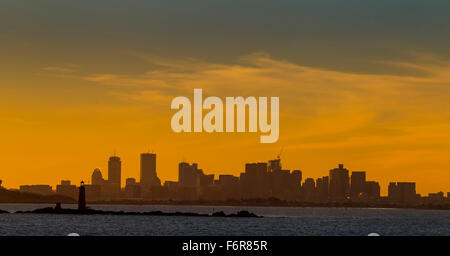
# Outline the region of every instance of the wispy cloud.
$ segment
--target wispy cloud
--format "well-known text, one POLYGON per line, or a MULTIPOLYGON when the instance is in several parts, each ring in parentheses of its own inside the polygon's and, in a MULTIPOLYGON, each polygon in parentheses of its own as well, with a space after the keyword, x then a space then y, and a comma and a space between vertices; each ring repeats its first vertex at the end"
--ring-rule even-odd
POLYGON ((70 65, 72 66, 50 66, 44 67, 40 70, 44 71, 58 73, 72 73, 77 72, 77 70, 74 66, 70 65))
MULTIPOLYGON (((145 56, 147 61, 158 66, 150 71, 137 75, 103 74, 94 74, 83 77, 84 80, 105 85, 111 94, 136 104, 157 104, 162 107, 169 106, 171 98, 181 95, 191 96, 193 88, 203 88, 205 96, 214 95, 221 97, 230 96, 279 96, 281 101, 282 129, 281 141, 296 141, 300 147, 338 147, 372 145, 379 143, 393 144, 410 140, 423 135, 421 119, 426 120, 426 125, 436 131, 435 135, 439 136, 443 131, 435 128, 437 123, 446 123, 445 118, 450 116, 450 103, 445 99, 450 93, 450 64, 430 57, 422 57, 410 62, 387 61, 385 65, 394 65, 412 68, 422 71, 414 75, 366 74, 342 72, 298 65, 287 61, 275 59, 265 53, 255 53, 241 58, 233 64, 209 63, 193 59, 175 60, 145 56)), ((432 140, 438 142, 437 137, 433 136, 432 140)))
POLYGON ((357 102, 368 104, 375 100, 378 105, 381 96, 384 102, 392 102, 409 95, 426 91, 432 91, 430 86, 436 86, 450 82, 450 63, 432 59, 421 62, 415 61, 408 62, 402 61, 386 61, 385 64, 412 68, 426 72, 425 76, 422 72, 410 76, 401 75, 365 74, 342 72, 298 65, 287 61, 274 59, 269 55, 262 53, 255 53, 241 58, 233 64, 209 63, 193 59, 173 60, 145 55, 145 59, 150 63, 156 64, 157 67, 138 75, 108 74, 93 74, 82 77, 86 81, 126 88, 131 92, 148 91, 158 91, 163 94, 175 96, 182 94, 190 93, 193 88, 203 88, 206 94, 213 94, 221 96, 234 95, 278 95, 283 96, 285 101, 301 106, 299 103, 318 104, 357 102))

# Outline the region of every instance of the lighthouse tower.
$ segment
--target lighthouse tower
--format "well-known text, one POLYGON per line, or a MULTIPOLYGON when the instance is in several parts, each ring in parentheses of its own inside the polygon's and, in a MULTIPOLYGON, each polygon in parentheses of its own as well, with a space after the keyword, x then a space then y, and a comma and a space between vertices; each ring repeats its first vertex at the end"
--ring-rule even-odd
POLYGON ((79 188, 79 194, 78 205, 78 209, 79 211, 83 211, 86 210, 86 206, 85 191, 84 183, 85 182, 81 181, 81 184, 79 188))

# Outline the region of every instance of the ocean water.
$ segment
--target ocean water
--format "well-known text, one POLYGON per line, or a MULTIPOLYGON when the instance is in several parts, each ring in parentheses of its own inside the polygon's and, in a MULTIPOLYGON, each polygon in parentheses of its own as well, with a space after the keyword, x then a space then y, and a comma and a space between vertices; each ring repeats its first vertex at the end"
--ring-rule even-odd
MULTIPOLYGON (((320 208, 280 207, 247 207, 207 206, 127 205, 92 205, 91 208, 102 210, 146 211, 160 210, 166 212, 173 212, 178 211, 185 212, 208 213, 221 210, 227 213, 235 213, 241 210, 246 210, 265 217, 263 218, 224 218, 169 216, 120 216, 98 215, 61 215, 39 214, 0 214, 0 235, 27 235, 38 236, 47 235, 64 236, 70 233, 77 233, 83 236, 141 236, 146 235, 155 236, 178 235, 185 236, 198 235, 203 236, 216 235, 289 236, 302 236, 306 235, 319 236, 366 236, 370 233, 377 233, 383 236, 395 236, 450 235, 450 211, 430 210, 386 209, 351 208, 320 208)), ((36 209, 52 205, 38 204, 0 204, 0 209, 11 212, 36 209)), ((76 205, 63 205, 64 208, 74 208, 76 205)))

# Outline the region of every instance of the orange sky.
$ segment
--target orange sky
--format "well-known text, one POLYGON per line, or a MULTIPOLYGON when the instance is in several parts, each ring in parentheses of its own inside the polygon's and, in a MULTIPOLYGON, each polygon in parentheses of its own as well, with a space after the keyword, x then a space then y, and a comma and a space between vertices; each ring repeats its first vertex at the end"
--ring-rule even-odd
POLYGON ((126 3, 85 5, 79 2, 49 7, 45 0, 40 9, 13 1, 4 1, 0 6, 0 157, 1 164, 0 177, 5 187, 16 188, 22 184, 49 184, 54 186, 65 178, 77 183, 88 179, 97 166, 107 176, 107 159, 116 151, 123 163, 123 178, 132 177, 139 178, 139 153, 150 151, 157 152, 157 173, 162 180, 177 180, 179 161, 197 162, 207 173, 239 175, 246 162, 267 161, 276 157, 283 147, 282 162, 285 169, 302 169, 304 178, 324 176, 341 162, 350 170, 367 171, 367 179, 380 181, 382 194, 386 194, 388 181, 416 181, 418 193, 450 191, 450 57, 448 49, 450 29, 447 8, 434 4, 423 5, 409 0, 409 8, 391 3, 345 3, 325 5, 304 1, 261 2, 261 9, 245 3, 212 2, 201 10, 183 2, 173 7, 162 1, 122 6, 126 3), (280 97, 280 134, 278 142, 273 144, 259 144, 259 133, 175 134, 170 127, 170 119, 175 112, 170 109, 171 100, 177 96, 193 97, 193 88, 202 88, 204 97, 251 96, 280 97))
MULTIPOLYGON (((40 81, 51 81, 56 86, 63 82, 86 84, 104 89, 97 99, 79 104, 65 104, 65 99, 55 95, 45 96, 58 98, 49 102, 44 99, 39 101, 23 99, 12 104, 2 104, 2 144, 1 161, 3 165, 1 175, 6 187, 17 187, 21 184, 41 183, 54 185, 62 179, 69 179, 73 181, 88 180, 94 168, 99 167, 106 177, 107 158, 115 151, 122 158, 124 179, 128 177, 139 177, 139 153, 150 151, 157 152, 157 172, 162 180, 177 180, 177 163, 181 161, 196 162, 208 173, 229 173, 237 175, 243 171, 245 162, 266 161, 276 157, 282 147, 283 167, 290 169, 302 169, 304 177, 318 177, 327 175, 328 170, 343 162, 350 170, 366 170, 368 179, 380 181, 383 193, 389 181, 418 181, 417 190, 422 193, 441 190, 450 191, 449 156, 450 129, 448 90, 445 86, 450 82, 450 64, 428 56, 418 56, 415 63, 391 62, 385 65, 405 66, 427 74, 418 76, 374 75, 340 72, 302 66, 273 58, 266 54, 259 53, 241 57, 235 65, 200 62, 193 60, 183 61, 146 57, 148 61, 161 67, 150 72, 135 75, 107 74, 78 75, 77 66, 69 70, 45 67, 36 74, 27 74, 36 87, 40 81), (254 133, 236 134, 219 133, 215 134, 174 134, 170 127, 170 119, 175 111, 170 110, 170 102, 176 96, 193 97, 193 88, 203 88, 203 96, 280 96, 280 139, 275 144, 259 144, 259 135, 254 133)), ((62 97, 72 97, 67 93, 62 97)))

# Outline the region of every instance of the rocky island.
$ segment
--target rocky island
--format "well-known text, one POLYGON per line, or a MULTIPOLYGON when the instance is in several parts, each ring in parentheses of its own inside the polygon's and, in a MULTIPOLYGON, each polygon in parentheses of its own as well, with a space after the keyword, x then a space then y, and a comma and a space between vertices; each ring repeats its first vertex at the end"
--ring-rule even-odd
POLYGON ((88 208, 84 209, 64 209, 60 207, 56 206, 57 207, 50 207, 42 208, 30 211, 19 211, 15 213, 23 213, 46 214, 69 214, 92 215, 132 215, 155 216, 178 216, 201 217, 261 217, 254 214, 247 211, 240 211, 235 214, 225 214, 223 211, 215 212, 211 214, 204 214, 188 212, 164 212, 160 211, 140 212, 111 211, 96 210, 88 208))
POLYGON ((175 212, 169 213, 160 211, 140 212, 111 211, 107 211, 91 209, 86 206, 85 194, 85 190, 83 182, 82 183, 79 190, 78 209, 64 209, 61 207, 61 203, 56 203, 56 207, 48 207, 37 209, 30 211, 19 211, 15 213, 22 213, 26 214, 30 213, 37 214, 71 214, 94 215, 134 215, 157 216, 183 216, 206 217, 261 217, 247 211, 240 211, 235 214, 225 214, 223 211, 215 212, 211 214, 205 214, 186 212, 175 212))

